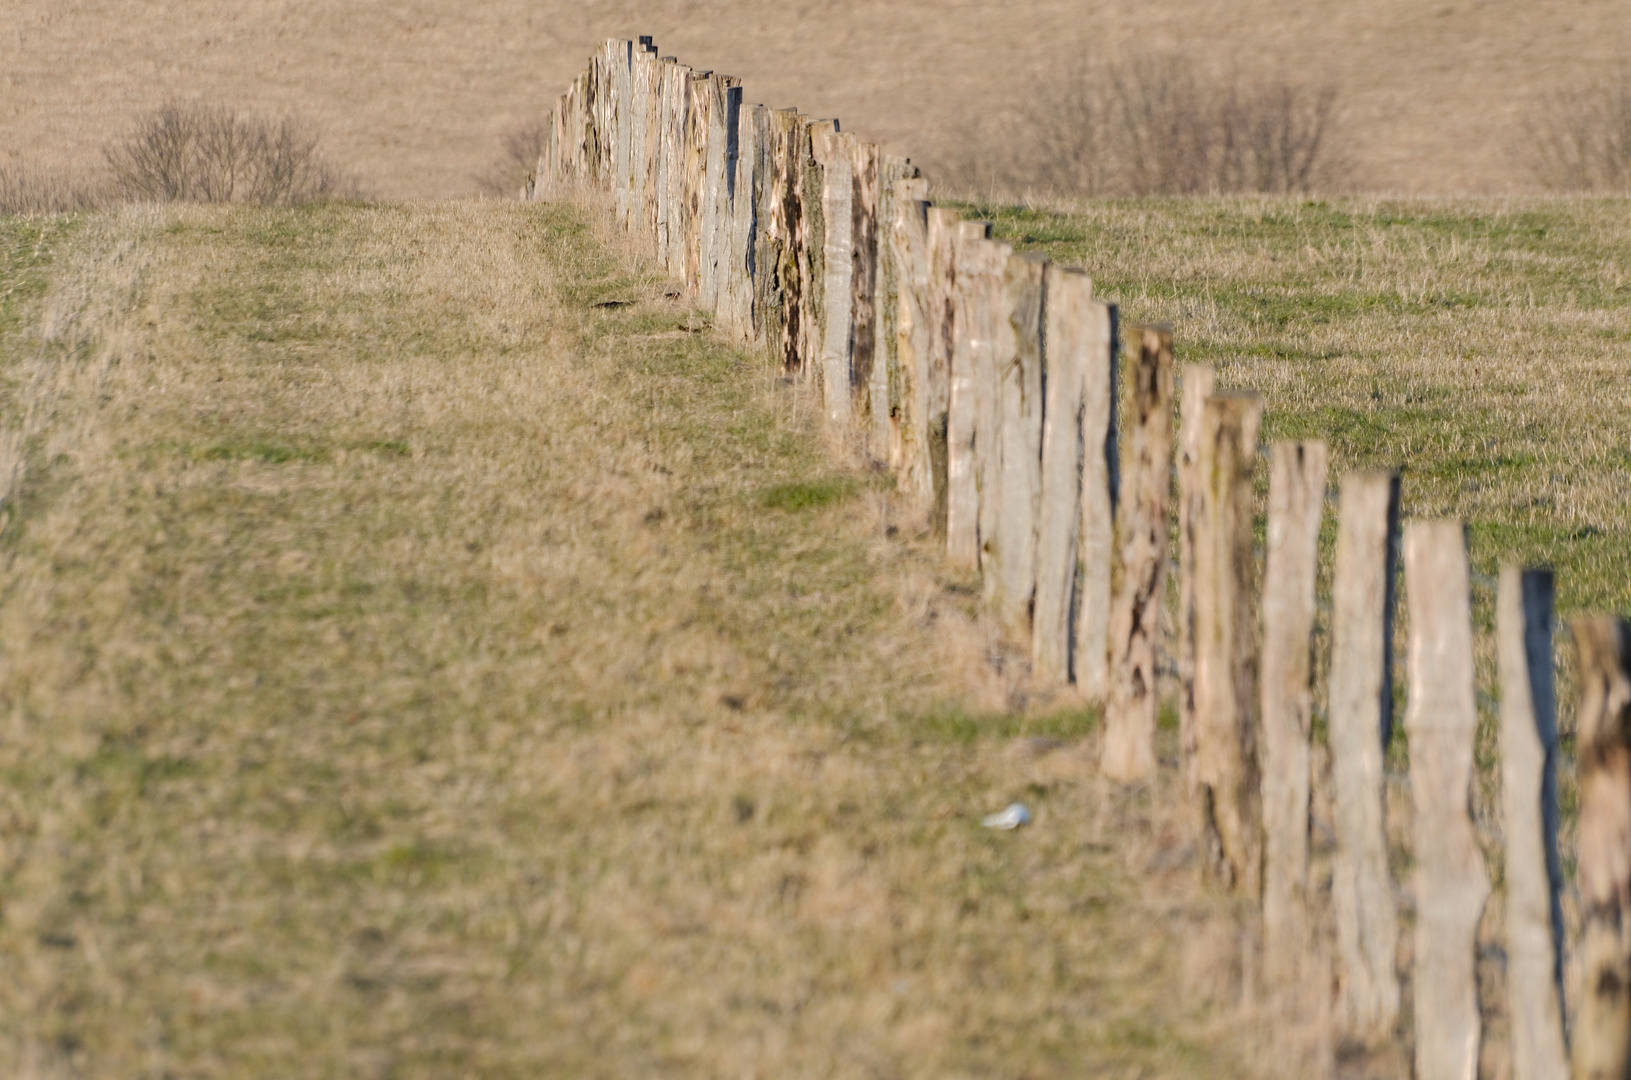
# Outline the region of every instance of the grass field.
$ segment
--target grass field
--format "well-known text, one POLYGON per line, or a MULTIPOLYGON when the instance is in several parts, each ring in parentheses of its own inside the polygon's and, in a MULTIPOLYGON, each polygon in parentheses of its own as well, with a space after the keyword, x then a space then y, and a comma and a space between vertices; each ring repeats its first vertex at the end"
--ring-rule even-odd
MULTIPOLYGON (((1170 773, 1154 790, 1118 791, 1095 778, 1093 714, 1030 686, 1012 648, 978 613, 977 590, 911 531, 884 478, 845 464, 813 425, 809 389, 776 381, 756 358, 729 349, 584 208, 467 203, 286 209, 136 208, 71 219, 0 219, 0 430, 24 433, 25 476, 0 531, 0 1063, 17 1077, 1142 1076, 1308 1075, 1320 1041, 1253 992, 1250 915, 1201 883, 1170 773), (1012 835, 982 830, 978 818, 1018 797, 1037 821, 1012 835)), ((1406 515, 1464 515, 1481 574, 1508 557, 1556 564, 1563 611, 1631 608, 1630 251, 1624 202, 1303 202, 1234 200, 966 210, 995 218, 1001 235, 1087 266, 1127 320, 1172 320, 1181 361, 1204 361, 1268 398, 1267 438, 1324 435, 1334 446, 1333 476, 1354 465, 1404 466, 1406 515)), ((1502 970, 1491 951, 1480 961, 1490 1025, 1486 1075, 1503 1075, 1502 970)), ((1477 810, 1491 853, 1498 847, 1487 723, 1477 810)), ((1344 1075, 1396 1075, 1402 1058, 1350 1062, 1344 1075)), ((1390 790, 1400 836, 1409 794, 1396 770, 1390 790)), ((1484 933, 1499 940, 1498 895, 1484 933)))

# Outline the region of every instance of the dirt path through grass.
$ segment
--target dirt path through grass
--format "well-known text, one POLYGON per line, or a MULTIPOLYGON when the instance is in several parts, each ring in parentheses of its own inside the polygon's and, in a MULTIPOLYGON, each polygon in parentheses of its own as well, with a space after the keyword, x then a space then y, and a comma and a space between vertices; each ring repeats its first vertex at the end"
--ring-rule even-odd
POLYGON ((137 210, 85 220, 35 248, 8 222, 0 359, 7 425, 32 424, 27 481, 4 523, 0 628, 0 1072, 23 1077, 1225 1076, 1242 1072, 1236 918, 1195 884, 1178 822, 1149 816, 1149 793, 1111 796, 1092 780, 1080 745, 1091 718, 1065 708, 1023 717, 982 710, 996 683, 970 597, 896 521, 885 486, 839 470, 801 423, 793 392, 711 340, 656 282, 605 252, 574 210, 475 204, 297 210, 137 210), (1025 799, 1037 823, 1012 835, 980 829, 979 814, 1025 799))

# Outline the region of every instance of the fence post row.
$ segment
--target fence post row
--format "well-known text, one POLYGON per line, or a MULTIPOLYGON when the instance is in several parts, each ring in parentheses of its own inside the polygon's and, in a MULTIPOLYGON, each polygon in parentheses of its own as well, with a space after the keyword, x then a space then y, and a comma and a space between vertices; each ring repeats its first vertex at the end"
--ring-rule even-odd
MULTIPOLYGON (((931 203, 919 169, 827 121, 745 102, 740 80, 680 65, 645 38, 607 41, 551 106, 551 127, 523 196, 536 199, 580 185, 609 190, 615 218, 731 339, 761 349, 779 374, 819 385, 824 416, 883 468, 956 568, 981 572, 987 600, 1010 633, 1029 634, 1034 677, 1104 706, 1100 768, 1113 781, 1146 782, 1154 771, 1171 474, 1176 463, 1179 593, 1176 629, 1180 760, 1216 865, 1230 883, 1263 903, 1266 972, 1272 984, 1290 989, 1318 976, 1303 962, 1315 937, 1308 905, 1316 584, 1328 454, 1323 442, 1282 442, 1273 446, 1261 590, 1252 530, 1252 476, 1263 404, 1256 394, 1217 391, 1212 368, 1186 365, 1175 463, 1173 337, 1167 326, 1137 326, 1127 372, 1127 431, 1117 431, 1119 317, 1084 273, 991 239, 992 226, 931 203)), ((1579 659, 1580 990, 1572 1040, 1565 1027, 1552 642, 1554 587, 1550 572, 1505 567, 1497 595, 1510 1007, 1514 1077, 1523 1080, 1575 1077, 1624 1077, 1631 1066, 1631 737, 1631 628, 1621 619, 1580 619, 1571 627, 1579 659)), ((1431 520, 1403 531, 1404 569, 1410 603, 1408 736, 1415 829, 1414 1009, 1416 1074, 1424 1080, 1475 1075, 1482 1033, 1474 973, 1475 931, 1491 886, 1468 809, 1476 715, 1468 559, 1461 524, 1431 520)), ((1384 763, 1392 731, 1394 582, 1400 555, 1398 474, 1360 471, 1341 478, 1331 613, 1328 724, 1336 840, 1332 885, 1339 1032, 1347 1042, 1374 1045, 1393 1039, 1399 1018, 1398 923, 1388 865, 1384 763)))

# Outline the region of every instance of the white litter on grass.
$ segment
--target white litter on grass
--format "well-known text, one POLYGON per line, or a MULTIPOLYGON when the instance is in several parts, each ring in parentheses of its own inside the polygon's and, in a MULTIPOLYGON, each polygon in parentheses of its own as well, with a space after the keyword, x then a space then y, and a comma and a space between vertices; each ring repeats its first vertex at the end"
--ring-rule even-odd
POLYGON ((988 828, 1004 830, 1012 830, 1029 823, 1031 819, 1030 811, 1023 803, 1014 802, 999 812, 987 815, 982 820, 982 825, 988 828))

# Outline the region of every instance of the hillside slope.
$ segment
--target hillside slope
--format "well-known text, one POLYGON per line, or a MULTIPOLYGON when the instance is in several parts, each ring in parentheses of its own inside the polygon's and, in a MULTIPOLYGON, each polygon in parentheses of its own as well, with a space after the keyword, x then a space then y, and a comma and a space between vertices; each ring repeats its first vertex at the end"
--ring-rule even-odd
POLYGON ((145 111, 174 96, 310 115, 330 132, 330 146, 384 198, 448 197, 475 190, 473 177, 487 168, 505 131, 538 120, 602 39, 648 34, 687 64, 742 76, 749 99, 840 118, 847 127, 933 166, 1008 155, 1015 111, 1048 94, 1048 76, 1077 55, 1181 48, 1199 61, 1335 85, 1344 107, 1343 142, 1358 165, 1348 179, 1363 190, 1427 193, 1504 193, 1531 184, 1522 149, 1526 122, 1546 94, 1631 60, 1631 23, 1620 0, 1368 0, 1149 0, 1022 0, 999 4, 913 0, 734 0, 706 5, 594 0, 585 3, 424 0, 386 6, 361 0, 208 0, 162 6, 135 0, 10 0, 0 37, 0 159, 94 168, 101 145, 145 111))

